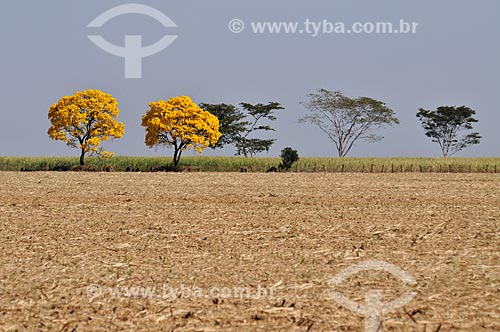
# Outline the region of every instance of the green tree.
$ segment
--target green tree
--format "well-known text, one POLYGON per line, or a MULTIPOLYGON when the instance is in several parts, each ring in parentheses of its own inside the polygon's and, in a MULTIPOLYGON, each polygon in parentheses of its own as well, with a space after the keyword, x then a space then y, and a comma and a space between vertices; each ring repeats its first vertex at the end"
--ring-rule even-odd
POLYGON ((281 170, 290 170, 293 164, 299 160, 299 156, 298 151, 293 149, 290 147, 285 147, 281 152, 280 158, 281 157, 282 158, 282 162, 280 164, 278 168, 281 170))
POLYGON ((246 127, 244 131, 239 133, 235 138, 235 146, 237 150, 236 155, 242 155, 246 157, 253 156, 257 153, 270 150, 269 149, 275 141, 275 139, 268 139, 250 138, 250 135, 258 131, 275 131, 270 125, 262 125, 261 122, 266 120, 275 122, 276 118, 274 115, 274 111, 284 109, 278 102, 271 102, 267 104, 257 104, 253 105, 248 103, 242 103, 240 104, 247 113, 250 119, 250 120, 246 122, 246 127))
POLYGON ((205 103, 199 104, 202 108, 214 115, 219 119, 219 129, 222 135, 217 147, 221 148, 226 145, 233 145, 236 149, 236 155, 253 156, 259 152, 268 151, 275 141, 274 139, 263 139, 251 137, 257 132, 262 131, 275 131, 269 124, 261 124, 265 121, 269 122, 277 120, 273 113, 278 110, 284 109, 278 102, 271 102, 267 104, 257 104, 241 103, 244 112, 233 105, 227 104, 209 104, 205 103))
POLYGON ((427 137, 431 138, 433 142, 438 143, 442 151, 443 157, 448 157, 471 145, 479 144, 481 137, 477 132, 470 133, 459 138, 459 133, 465 131, 473 129, 473 124, 479 121, 472 116, 477 113, 470 108, 465 106, 456 107, 446 106, 441 106, 434 110, 427 110, 420 108, 416 115, 421 122, 427 137))
POLYGON ((206 111, 207 111, 215 116, 219 119, 219 129, 221 136, 216 145, 212 148, 222 148, 226 145, 231 145, 235 143, 235 139, 241 132, 245 131, 246 126, 250 123, 244 121, 245 116, 235 105, 220 103, 222 104, 214 104, 202 103, 198 105, 206 111))
POLYGON ((311 123, 317 126, 335 145, 339 157, 345 157, 349 152, 356 141, 361 140, 372 142, 376 142, 382 140, 382 136, 374 134, 374 131, 383 127, 386 125, 399 124, 399 120, 395 116, 394 111, 385 106, 385 103, 368 97, 360 97, 353 99, 343 95, 340 91, 332 91, 321 89, 316 92, 308 95, 309 100, 301 104, 308 110, 308 114, 298 121, 305 123, 311 123))

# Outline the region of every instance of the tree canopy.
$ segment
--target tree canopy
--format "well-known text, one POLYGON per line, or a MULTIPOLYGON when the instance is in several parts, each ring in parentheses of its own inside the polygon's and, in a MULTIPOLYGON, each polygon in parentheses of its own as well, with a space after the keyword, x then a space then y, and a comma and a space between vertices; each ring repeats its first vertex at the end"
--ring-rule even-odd
POLYGON ((224 146, 233 144, 236 138, 241 132, 245 131, 246 126, 249 124, 245 119, 245 115, 234 105, 222 103, 220 104, 214 104, 200 103, 199 105, 201 108, 217 117, 219 121, 219 129, 221 136, 217 143, 213 148, 223 148, 224 146))
POLYGON ((217 147, 221 148, 226 145, 233 145, 236 149, 236 155, 253 156, 259 152, 268 151, 275 141, 274 139, 265 139, 253 137, 256 132, 261 131, 275 131, 269 124, 262 124, 263 121, 275 121, 274 111, 284 109, 278 102, 271 102, 266 104, 261 104, 239 103, 243 111, 233 105, 227 104, 210 104, 204 103, 199 105, 218 117, 220 122, 220 131, 222 135, 217 147))

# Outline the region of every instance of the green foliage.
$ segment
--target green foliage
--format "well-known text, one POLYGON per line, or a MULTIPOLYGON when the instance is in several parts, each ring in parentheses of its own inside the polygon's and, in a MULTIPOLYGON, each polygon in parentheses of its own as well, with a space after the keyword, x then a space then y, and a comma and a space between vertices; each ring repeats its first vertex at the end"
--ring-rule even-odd
POLYGON ((269 124, 262 124, 263 121, 275 121, 274 111, 284 109, 278 102, 271 102, 267 104, 256 104, 242 103, 240 104, 245 113, 238 109, 236 106, 228 104, 211 104, 203 103, 199 106, 208 111, 219 119, 219 131, 223 134, 216 147, 221 148, 226 145, 233 145, 236 149, 236 155, 245 157, 254 156, 259 152, 268 151, 274 142, 274 139, 265 139, 250 137, 257 132, 262 131, 275 131, 269 124))
POLYGON ((289 171, 294 163, 298 161, 299 160, 299 156, 298 151, 293 149, 290 147, 286 147, 281 151, 281 155, 279 156, 283 159, 279 166, 279 169, 289 171))
POLYGON ((215 116, 219 119, 219 130, 222 135, 217 143, 213 148, 222 148, 227 145, 231 145, 235 143, 235 139, 240 133, 245 131, 246 127, 250 123, 244 120, 245 116, 236 106, 229 104, 212 104, 202 103, 198 105, 206 111, 207 111, 215 116))
POLYGON ((339 157, 345 157, 349 152, 356 141, 361 140, 372 142, 381 141, 383 137, 372 132, 386 125, 399 124, 399 120, 395 116, 394 111, 385 106, 385 103, 368 97, 361 97, 353 99, 343 95, 340 91, 332 91, 321 89, 318 92, 309 94, 309 100, 301 104, 307 109, 309 114, 300 119, 300 122, 310 123, 316 125, 335 145, 339 157))
POLYGON ((479 121, 472 116, 477 112, 465 106, 456 107, 442 106, 432 111, 421 108, 416 116, 419 118, 425 131, 426 136, 431 138, 433 142, 438 143, 440 147, 444 157, 450 156, 471 145, 479 144, 481 137, 477 132, 470 133, 460 138, 458 136, 460 132, 470 130, 473 128, 472 124, 479 121))
POLYGON ((271 102, 265 105, 261 104, 254 105, 247 103, 242 103, 240 104, 247 112, 251 119, 245 130, 237 136, 235 146, 237 150, 236 155, 242 155, 246 157, 253 156, 257 153, 270 150, 269 149, 275 141, 274 139, 268 139, 248 138, 251 134, 257 131, 274 131, 274 129, 268 125, 259 124, 264 120, 273 121, 277 120, 273 113, 277 110, 285 109, 277 102, 271 102))
MULTIPOLYGON (((291 170, 295 172, 370 172, 377 173, 386 172, 457 172, 466 173, 470 172, 489 173, 500 172, 500 158, 364 158, 323 158, 311 157, 307 158, 303 157, 292 165, 291 170)), ((178 170, 185 171, 194 171, 239 172, 243 166, 250 172, 265 172, 270 168, 280 163, 281 159, 277 157, 234 157, 184 156, 179 165, 178 170)), ((79 161, 78 157, 0 157, 0 171, 61 171, 78 170, 79 161)), ((173 170, 173 164, 165 165, 165 157, 139 157, 117 156, 106 160, 96 157, 89 157, 86 164, 96 171, 105 170, 110 166, 116 172, 136 171, 149 172, 173 170)))

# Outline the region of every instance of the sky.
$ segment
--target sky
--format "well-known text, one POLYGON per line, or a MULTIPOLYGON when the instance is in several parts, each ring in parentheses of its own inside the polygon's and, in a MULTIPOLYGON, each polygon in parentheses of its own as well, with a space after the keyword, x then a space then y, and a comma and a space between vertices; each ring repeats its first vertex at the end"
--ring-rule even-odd
MULTIPOLYGON (((427 138, 415 115, 419 108, 433 109, 443 105, 466 105, 477 111, 478 122, 474 127, 483 137, 481 144, 464 150, 456 156, 500 156, 500 106, 496 101, 500 91, 500 1, 427 0, 413 1, 330 0, 300 1, 283 0, 145 1, 50 0, 42 1, 3 0, 0 15, 0 91, 2 119, 0 123, 0 156, 62 156, 79 154, 59 141, 52 141, 47 134, 50 123, 47 118, 48 108, 63 96, 87 89, 99 89, 113 95, 118 100, 120 112, 119 118, 125 125, 124 138, 104 144, 105 148, 119 155, 142 156, 171 156, 171 149, 149 149, 144 143, 144 128, 139 125, 149 102, 187 94, 197 103, 256 103, 279 102, 286 108, 278 113, 271 137, 277 139, 271 150, 260 156, 277 156, 284 147, 293 147, 302 156, 337 156, 333 143, 313 125, 297 122, 307 112, 300 103, 307 100, 307 95, 320 89, 339 90, 349 97, 367 96, 384 102, 395 111, 401 124, 379 131, 386 138, 378 143, 357 142, 349 156, 383 157, 398 156, 440 157, 440 147, 427 138), (419 23, 415 34, 357 34, 321 33, 316 36, 306 33, 254 33, 252 22, 297 22, 302 30, 305 21, 343 23, 349 28, 355 22, 391 22, 398 26, 400 21, 419 23), (125 59, 108 53, 91 42, 87 35, 99 35, 112 44, 124 46, 125 35, 141 35, 143 46, 153 44, 166 35, 177 35, 176 39, 162 51, 142 59, 141 78, 125 78, 125 59), (130 3, 143 4, 156 9, 172 20, 177 27, 166 27, 153 17, 135 13, 117 16, 98 27, 88 27, 89 23, 104 12, 116 6, 130 3), (244 30, 238 33, 230 31, 229 24, 234 18, 244 22, 244 30)), ((228 147, 221 150, 206 149, 203 155, 234 155, 234 148, 228 147)), ((197 155, 190 151, 185 155, 197 155)))

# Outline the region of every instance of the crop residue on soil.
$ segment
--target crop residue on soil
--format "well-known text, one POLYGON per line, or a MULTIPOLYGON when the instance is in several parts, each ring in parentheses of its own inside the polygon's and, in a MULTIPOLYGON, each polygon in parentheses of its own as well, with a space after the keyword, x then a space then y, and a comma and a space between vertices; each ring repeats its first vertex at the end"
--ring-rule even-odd
POLYGON ((384 315, 382 331, 500 331, 500 176, 495 174, 345 174, 309 173, 269 174, 257 173, 30 173, 0 172, 0 331, 116 331, 120 330, 147 331, 363 331, 364 318, 332 300, 329 279, 348 267, 367 260, 380 260, 396 265, 414 277, 417 285, 411 286, 382 271, 363 271, 335 286, 335 290, 362 304, 367 290, 382 290, 384 301, 389 301, 408 291, 416 292, 415 298, 406 305, 384 315), (221 289, 250 288, 253 295, 238 297, 221 289), (147 293, 128 294, 131 288, 155 290, 154 295, 147 293), (274 292, 254 296, 265 288, 274 292))

